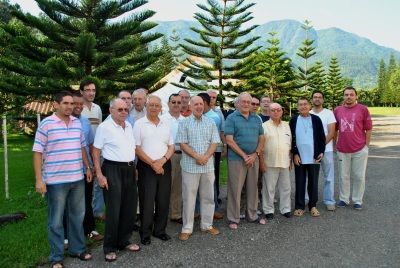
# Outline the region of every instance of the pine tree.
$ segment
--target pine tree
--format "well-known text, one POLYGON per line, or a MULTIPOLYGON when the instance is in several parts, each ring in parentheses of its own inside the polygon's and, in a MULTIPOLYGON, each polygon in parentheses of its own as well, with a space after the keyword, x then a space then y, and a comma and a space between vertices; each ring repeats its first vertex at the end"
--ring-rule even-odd
POLYGON ((309 85, 312 90, 316 89, 324 92, 326 88, 326 75, 322 62, 318 61, 317 61, 312 68, 313 69, 313 73, 310 79, 310 83, 309 85))
MULTIPOLYGON (((201 27, 194 27, 190 29, 197 34, 199 38, 195 40, 187 38, 181 46, 184 52, 191 56, 196 56, 208 60, 211 64, 202 64, 188 57, 184 63, 188 69, 182 70, 190 79, 186 80, 188 84, 187 88, 194 90, 204 90, 208 88, 207 81, 218 80, 218 86, 219 92, 222 96, 223 79, 235 78, 235 73, 239 71, 242 66, 239 60, 245 59, 260 47, 250 47, 259 37, 244 38, 259 25, 254 25, 245 29, 241 29, 242 25, 249 22, 253 18, 249 10, 255 3, 245 4, 245 0, 227 1, 207 0, 207 4, 196 4, 204 13, 196 12, 194 18, 199 22, 201 27)), ((177 86, 185 87, 178 84, 177 86)))
POLYGON ((386 62, 382 59, 381 58, 378 74, 378 89, 377 89, 379 93, 381 101, 383 102, 387 102, 386 98, 385 97, 385 92, 387 88, 387 73, 385 63, 386 62))
POLYGON ((161 46, 162 55, 159 59, 157 63, 157 68, 161 69, 162 75, 163 76, 164 76, 171 72, 171 70, 175 67, 175 63, 171 47, 170 46, 167 37, 163 36, 165 37, 162 37, 161 46))
POLYGON ((175 66, 182 62, 184 59, 185 53, 182 52, 182 49, 180 45, 180 38, 176 30, 174 28, 172 31, 171 37, 170 35, 169 39, 171 42, 171 48, 174 59, 174 62, 175 66))
POLYGON ((43 14, 37 17, 30 14, 25 14, 17 9, 13 10, 13 14, 19 21, 1 26, 7 33, 11 40, 5 56, 0 59, 0 66, 13 75, 3 75, 0 80, 0 91, 12 92, 21 95, 28 95, 39 96, 43 94, 50 94, 65 89, 71 89, 72 85, 77 85, 83 78, 91 78, 97 81, 97 86, 104 95, 114 94, 121 89, 132 90, 137 84, 151 86, 159 79, 160 73, 151 68, 162 52, 149 50, 147 44, 161 37, 159 33, 149 34, 145 32, 155 27, 157 23, 147 22, 156 12, 148 10, 134 12, 148 2, 144 0, 131 0, 119 1, 97 0, 74 1, 70 0, 36 0, 43 14), (123 20, 115 20, 130 12, 130 16, 123 20))
POLYGON ((302 46, 299 48, 299 52, 295 53, 304 60, 304 64, 302 68, 302 66, 298 66, 298 78, 302 88, 303 88, 303 94, 305 93, 309 93, 310 81, 313 74, 313 68, 311 68, 310 63, 310 58, 316 54, 315 47, 313 47, 314 40, 309 39, 309 31, 312 29, 311 22, 307 20, 305 20, 303 25, 302 26, 305 32, 306 36, 305 40, 302 42, 302 46))
POLYGON ((397 108, 399 106, 400 100, 400 68, 396 68, 392 73, 388 82, 388 87, 390 90, 392 96, 391 103, 395 104, 397 108))
POLYGON ((269 46, 264 51, 256 53, 245 61, 243 65, 246 66, 242 71, 242 78, 245 79, 244 89, 249 92, 260 97, 267 94, 273 99, 277 99, 283 97, 291 90, 297 87, 295 74, 292 69, 292 64, 291 59, 285 56, 286 53, 279 48, 280 40, 276 37, 277 33, 275 32, 269 33, 270 37, 267 41, 269 46))
POLYGON ((330 98, 327 102, 327 104, 329 103, 332 109, 333 108, 334 108, 340 104, 342 100, 342 96, 343 80, 338 62, 336 57, 332 57, 330 61, 329 67, 329 71, 327 77, 327 94, 328 92, 330 98))

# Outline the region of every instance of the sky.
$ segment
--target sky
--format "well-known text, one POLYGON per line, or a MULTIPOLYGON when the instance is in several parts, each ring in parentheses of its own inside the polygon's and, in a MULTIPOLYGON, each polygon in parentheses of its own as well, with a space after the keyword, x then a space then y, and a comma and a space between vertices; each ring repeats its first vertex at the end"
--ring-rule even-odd
MULTIPOLYGON (((387 47, 393 48, 400 51, 400 0, 248 0, 247 3, 256 3, 250 10, 253 14, 254 18, 251 22, 255 24, 262 24, 270 21, 288 19, 293 19, 302 22, 307 19, 318 30, 333 27, 341 28, 341 29, 369 39, 378 44, 387 47)), ((149 9, 157 12, 151 19, 159 21, 186 20, 193 20, 193 13, 201 11, 196 5, 198 3, 206 3, 206 0, 148 0, 148 4, 144 5, 143 9, 149 9)), ((29 12, 35 15, 39 14, 40 10, 34 0, 10 0, 11 3, 18 3, 25 12, 29 12)))

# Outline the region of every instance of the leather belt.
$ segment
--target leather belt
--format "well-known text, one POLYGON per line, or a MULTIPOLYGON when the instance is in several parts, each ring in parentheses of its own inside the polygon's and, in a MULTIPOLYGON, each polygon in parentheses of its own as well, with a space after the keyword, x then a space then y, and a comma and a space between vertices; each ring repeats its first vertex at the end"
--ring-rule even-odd
POLYGON ((176 150, 175 153, 178 154, 182 154, 182 151, 180 150, 176 150))
POLYGON ((135 162, 134 164, 134 161, 124 162, 113 161, 105 159, 104 158, 104 163, 107 164, 122 166, 134 166, 135 162))

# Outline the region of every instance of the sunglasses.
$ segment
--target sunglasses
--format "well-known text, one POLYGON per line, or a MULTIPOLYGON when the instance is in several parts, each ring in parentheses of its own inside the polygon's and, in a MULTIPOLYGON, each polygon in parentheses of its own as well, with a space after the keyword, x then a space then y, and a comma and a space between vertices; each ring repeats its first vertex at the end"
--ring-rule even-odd
POLYGON ((179 101, 171 101, 172 104, 181 104, 181 102, 179 101))
POLYGON ((271 112, 278 112, 282 111, 282 109, 270 109, 271 112))
POLYGON ((128 114, 129 110, 128 108, 117 108, 119 109, 115 109, 119 112, 127 112, 128 114))
POLYGON ((253 102, 250 104, 253 106, 259 106, 261 104, 253 102))

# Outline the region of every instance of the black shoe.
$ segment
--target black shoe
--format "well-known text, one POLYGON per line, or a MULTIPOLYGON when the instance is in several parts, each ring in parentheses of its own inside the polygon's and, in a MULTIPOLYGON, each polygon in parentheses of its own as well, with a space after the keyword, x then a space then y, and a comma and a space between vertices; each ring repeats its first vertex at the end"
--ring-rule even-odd
POLYGON ((283 217, 290 218, 291 217, 291 213, 289 212, 287 212, 281 215, 285 216, 283 217))
POLYGON ((170 219, 171 222, 174 222, 179 224, 183 224, 183 222, 182 218, 177 218, 179 219, 170 219))
POLYGON ((268 220, 272 220, 274 218, 274 214, 273 213, 269 213, 265 215, 266 219, 268 220))
POLYGON ((167 234, 163 234, 157 235, 153 234, 153 236, 163 241, 167 241, 171 239, 171 237, 167 234))
POLYGON ((150 237, 144 237, 146 238, 141 238, 141 243, 144 245, 150 245, 151 244, 151 240, 150 237))
POLYGON ((133 226, 133 231, 137 232, 138 231, 139 231, 140 226, 139 225, 135 223, 133 226))
POLYGON ((222 202, 221 198, 218 198, 217 200, 218 204, 221 204, 222 202))

